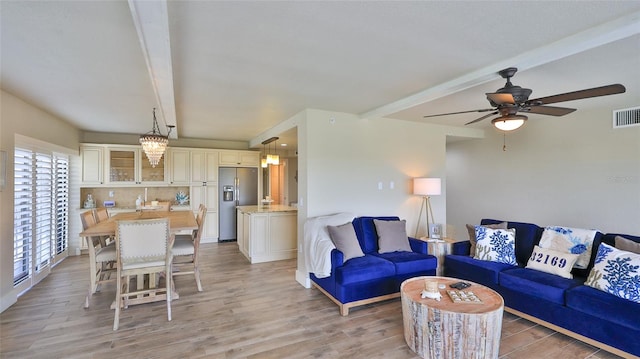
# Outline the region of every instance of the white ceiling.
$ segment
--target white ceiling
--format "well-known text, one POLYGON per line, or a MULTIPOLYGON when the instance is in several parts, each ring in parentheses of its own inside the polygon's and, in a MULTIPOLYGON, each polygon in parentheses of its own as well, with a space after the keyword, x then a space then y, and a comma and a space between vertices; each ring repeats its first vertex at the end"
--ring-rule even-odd
MULTIPOLYGON (((522 69, 513 80, 514 84, 533 89, 532 98, 621 82, 628 88, 625 94, 561 104, 583 110, 591 106, 632 107, 640 104, 640 2, 636 1, 451 1, 406 2, 402 1, 283 1, 136 1, 80 1, 1 1, 1 88, 89 132, 144 133, 151 129, 152 107, 160 107, 160 123, 176 124, 178 137, 248 141, 307 107, 367 115, 376 114, 394 118, 460 126, 481 115, 471 114, 422 119, 425 114, 489 108, 484 92, 493 92, 504 84, 495 71, 512 65, 522 69)), ((490 125, 490 120, 471 125, 480 128, 490 125)))

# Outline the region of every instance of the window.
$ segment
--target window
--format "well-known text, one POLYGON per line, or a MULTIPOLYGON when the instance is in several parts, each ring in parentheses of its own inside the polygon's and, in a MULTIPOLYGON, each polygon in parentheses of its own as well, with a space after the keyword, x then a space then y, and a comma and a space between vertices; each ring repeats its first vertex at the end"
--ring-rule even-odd
POLYGON ((24 284, 26 289, 35 284, 49 273, 51 265, 67 256, 68 245, 69 183, 69 161, 68 156, 45 151, 16 147, 14 155, 14 174, 15 178, 14 185, 14 286, 24 284))

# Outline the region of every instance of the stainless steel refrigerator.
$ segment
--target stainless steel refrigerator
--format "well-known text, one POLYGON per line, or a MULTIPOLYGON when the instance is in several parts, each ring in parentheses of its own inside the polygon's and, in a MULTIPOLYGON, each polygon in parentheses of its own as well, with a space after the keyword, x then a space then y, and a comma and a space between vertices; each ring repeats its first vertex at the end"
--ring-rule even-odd
POLYGON ((258 205, 258 168, 234 168, 220 167, 219 172, 218 184, 219 192, 219 241, 232 241, 237 239, 237 229, 236 206, 245 205, 258 205))

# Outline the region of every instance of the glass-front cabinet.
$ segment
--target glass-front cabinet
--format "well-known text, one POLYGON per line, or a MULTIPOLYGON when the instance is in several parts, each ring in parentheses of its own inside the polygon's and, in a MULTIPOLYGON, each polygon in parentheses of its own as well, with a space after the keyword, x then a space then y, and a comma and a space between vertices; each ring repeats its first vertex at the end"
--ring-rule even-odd
POLYGON ((165 182, 166 177, 165 164, 165 158, 167 154, 166 151, 163 155, 159 163, 154 167, 152 167, 146 154, 144 151, 140 150, 141 156, 141 166, 140 181, 144 183, 151 182, 165 182))
POLYGON ((108 182, 114 184, 145 184, 164 183, 166 175, 165 170, 165 156, 163 156, 160 162, 156 167, 152 167, 145 153, 139 148, 124 147, 109 147, 107 151, 108 175, 108 182))

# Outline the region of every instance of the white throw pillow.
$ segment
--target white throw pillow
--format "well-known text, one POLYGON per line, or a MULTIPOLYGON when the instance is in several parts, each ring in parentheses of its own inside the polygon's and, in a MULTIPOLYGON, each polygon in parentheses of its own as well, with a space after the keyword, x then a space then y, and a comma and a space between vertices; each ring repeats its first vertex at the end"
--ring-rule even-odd
POLYGON ((527 263, 526 268, 529 268, 557 275, 565 278, 572 279, 573 277, 571 271, 579 255, 577 254, 566 253, 545 248, 542 248, 536 245, 527 263))
POLYGON ((594 266, 584 284, 622 298, 635 302, 640 303, 640 254, 619 250, 602 242, 598 248, 594 266))
POLYGON ((493 229, 482 226, 476 226, 476 238, 477 238, 475 259, 504 263, 513 265, 517 265, 515 254, 515 229, 493 229))
POLYGON ((583 229, 555 226, 545 227, 539 243, 539 247, 552 249, 566 253, 579 254, 578 258, 573 267, 586 269, 590 261, 593 241, 597 232, 596 230, 583 229))

